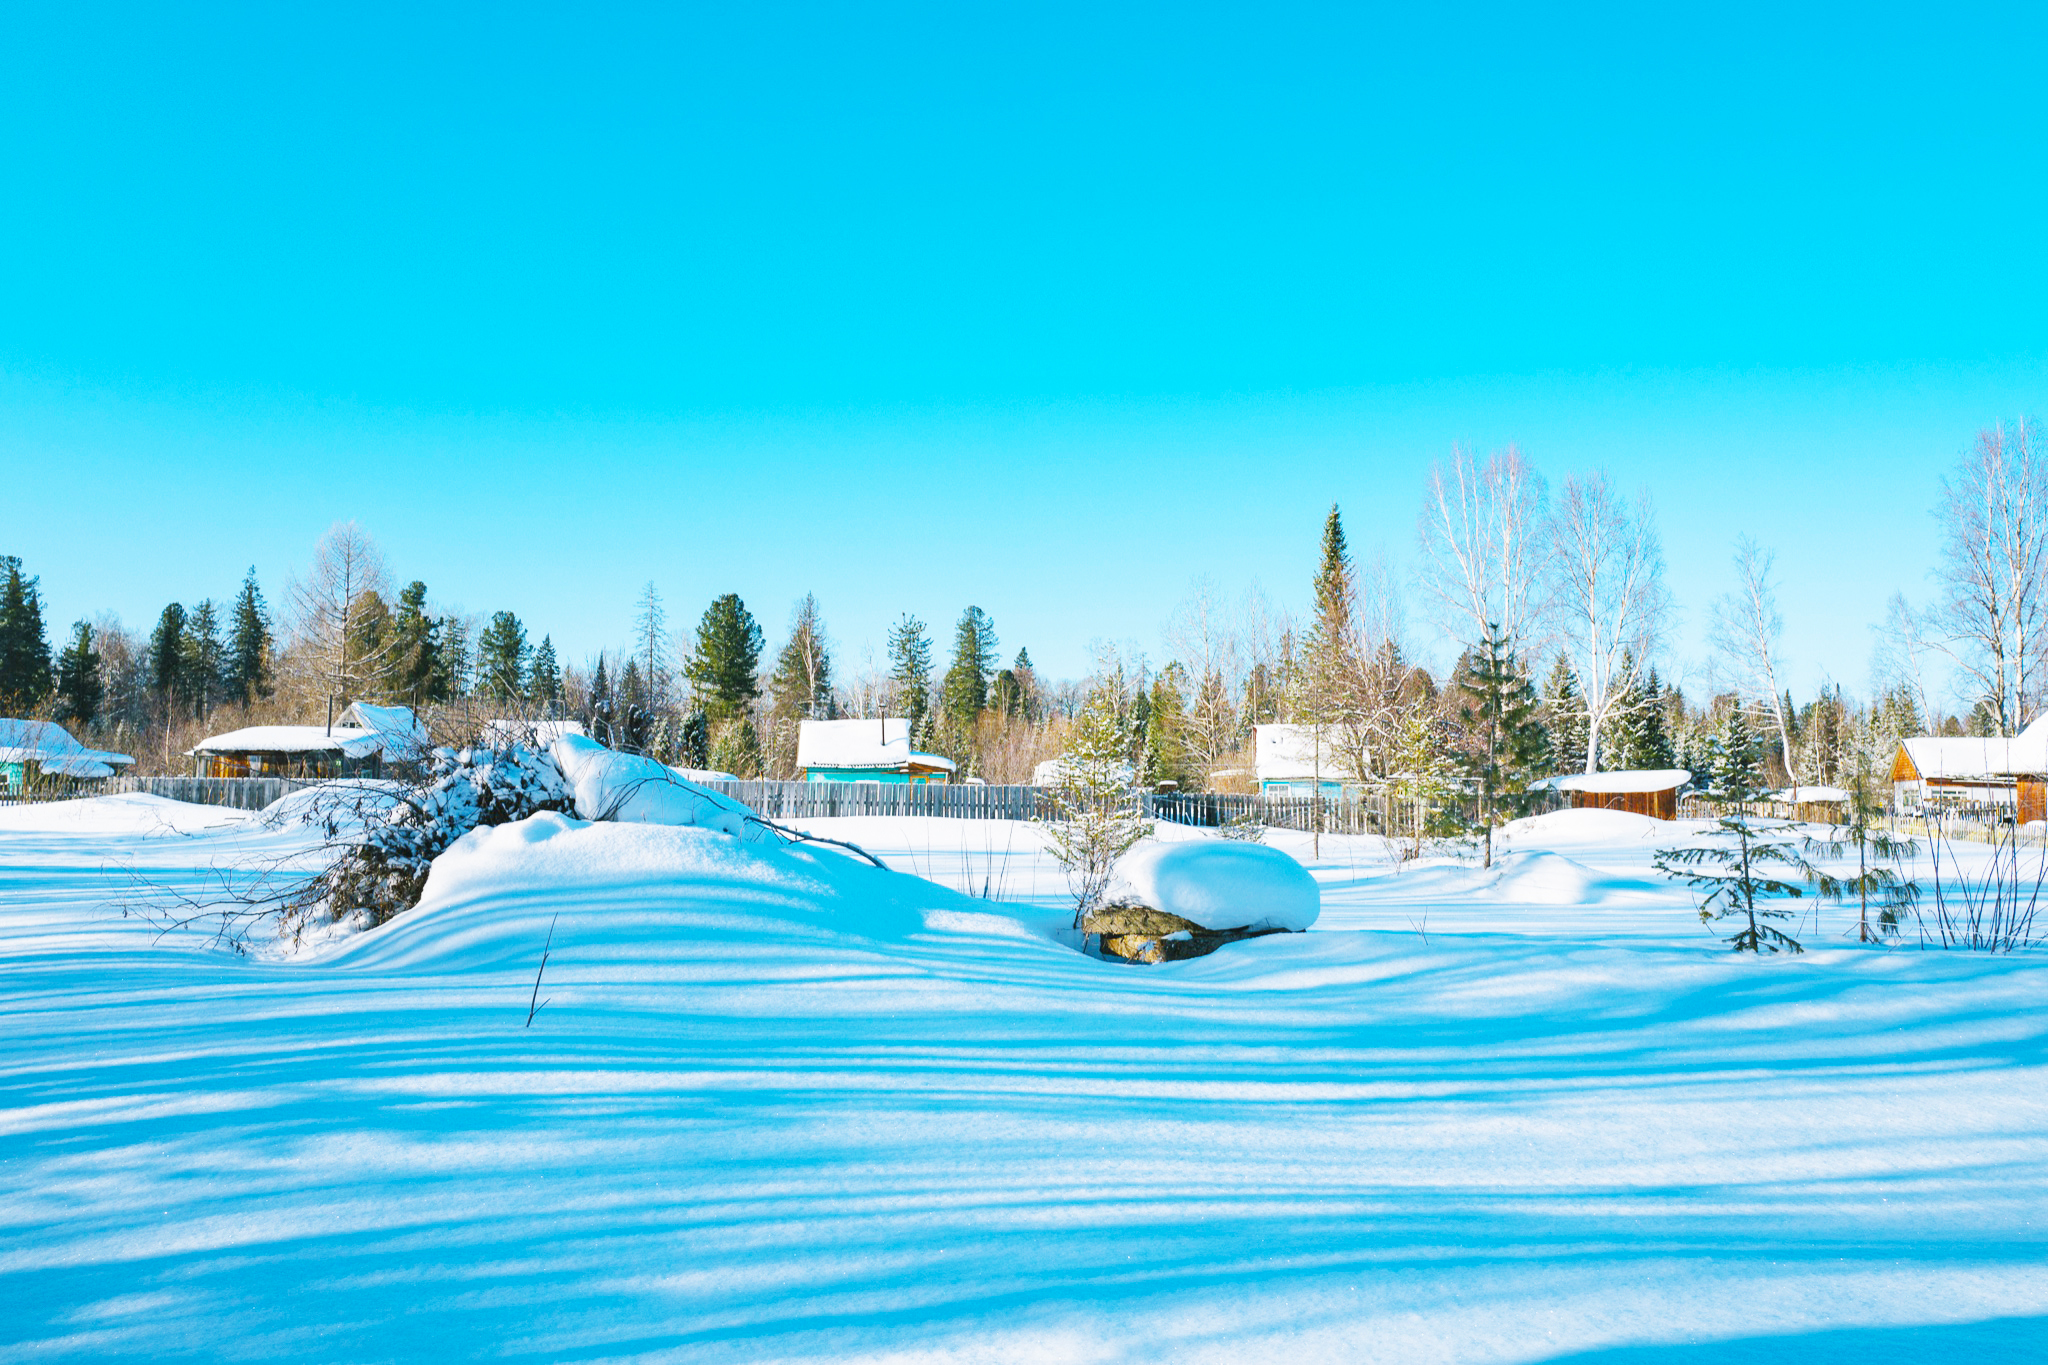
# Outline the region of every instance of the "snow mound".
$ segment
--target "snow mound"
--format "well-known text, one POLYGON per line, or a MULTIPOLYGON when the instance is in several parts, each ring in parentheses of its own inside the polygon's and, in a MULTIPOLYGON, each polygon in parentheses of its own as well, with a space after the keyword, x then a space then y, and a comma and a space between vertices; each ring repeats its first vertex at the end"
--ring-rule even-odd
POLYGON ((1521 847, 1638 842, 1656 839, 1670 839, 1678 827, 1672 822, 1627 812, 1592 808, 1574 808, 1512 821, 1502 828, 1502 835, 1521 847))
POLYGON ((773 960, 809 944, 903 940, 926 929, 929 911, 979 908, 979 904, 938 886, 838 856, 738 841, 710 828, 577 820, 553 811, 505 824, 475 828, 434 859, 417 908, 341 945, 328 961, 359 967, 461 973, 524 964, 530 971, 551 928, 560 967, 572 974, 596 962, 643 965, 659 975, 662 963, 773 960))
POLYGON ((1547 851, 1534 851, 1509 858, 1494 888, 1495 894, 1504 901, 1533 905, 1563 905, 1588 904, 1600 899, 1601 879, 1593 870, 1558 853, 1547 851))
POLYGON ((573 793, 577 814, 585 819, 714 829, 747 843, 772 842, 773 834, 753 820, 754 812, 742 803, 682 778, 676 771, 650 758, 613 751, 582 735, 564 734, 553 743, 550 752, 573 793))
POLYGON ((1241 841, 1215 839, 1166 843, 1147 840, 1121 859, 1117 874, 1143 904, 1210 929, 1250 928, 1299 931, 1309 928, 1320 915, 1320 892, 1312 876, 1294 859, 1275 848, 1241 841))
POLYGON ((120 794, 0 807, 0 830, 31 832, 151 833, 162 831, 186 833, 246 823, 255 817, 252 813, 234 809, 181 802, 145 793, 120 794))

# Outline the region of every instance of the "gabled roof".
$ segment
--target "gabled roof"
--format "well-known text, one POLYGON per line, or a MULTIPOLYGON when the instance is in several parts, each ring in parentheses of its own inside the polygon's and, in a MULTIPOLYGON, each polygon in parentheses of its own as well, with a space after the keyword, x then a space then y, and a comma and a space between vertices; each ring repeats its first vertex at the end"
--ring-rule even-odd
POLYGON ((907 769, 912 765, 950 772, 955 770, 954 762, 942 756, 917 752, 911 749, 909 721, 900 717, 848 720, 802 720, 799 729, 797 760, 798 768, 870 769, 888 771, 907 769))
POLYGON ((1554 776, 1530 784, 1530 790, 1550 789, 1561 791, 1577 791, 1600 794, 1629 794, 1661 792, 1682 787, 1692 779, 1692 772, 1682 769, 1662 770, 1627 770, 1598 773, 1554 776))
POLYGON ((1902 739, 1901 745, 1922 779, 1981 780, 2048 773, 2048 729, 2044 729, 2041 717, 2015 737, 2003 738, 1924 736, 1902 739))
POLYGON ((330 730, 325 725, 263 725, 247 727, 205 739, 186 752, 190 754, 257 753, 338 753, 351 758, 362 758, 382 751, 385 746, 385 737, 368 729, 337 725, 330 730))
POLYGON ((1319 773, 1322 781, 1340 781, 1349 775, 1340 768, 1339 752, 1335 744, 1336 726, 1323 727, 1319 742, 1315 727, 1290 724, 1263 724, 1253 726, 1255 772, 1259 781, 1315 779, 1319 773))

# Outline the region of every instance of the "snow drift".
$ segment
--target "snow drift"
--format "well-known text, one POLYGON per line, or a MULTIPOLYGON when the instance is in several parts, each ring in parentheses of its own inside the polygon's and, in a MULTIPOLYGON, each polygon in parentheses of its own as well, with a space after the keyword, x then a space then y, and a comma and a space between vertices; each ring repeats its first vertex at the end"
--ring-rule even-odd
POLYGON ((1118 865, 1118 875, 1141 903, 1209 929, 1307 930, 1320 915, 1320 893, 1314 880, 1299 862, 1276 849, 1242 841, 1215 840, 1163 843, 1148 840, 1131 851, 1118 865))
POLYGON ((744 804, 689 781, 670 768, 650 758, 613 751, 582 735, 563 734, 549 750, 574 796, 577 816, 587 820, 709 828, 749 843, 770 842, 773 836, 744 804))

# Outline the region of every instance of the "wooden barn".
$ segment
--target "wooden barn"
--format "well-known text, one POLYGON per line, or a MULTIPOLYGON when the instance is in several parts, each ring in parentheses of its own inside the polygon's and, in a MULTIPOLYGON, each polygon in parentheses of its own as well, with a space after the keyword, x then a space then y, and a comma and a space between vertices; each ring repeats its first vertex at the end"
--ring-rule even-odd
POLYGON ((1678 793, 1691 779, 1692 775, 1687 769, 1621 771, 1553 777, 1538 784, 1563 793, 1573 808, 1583 808, 1619 810, 1663 820, 1676 820, 1678 813, 1678 793))

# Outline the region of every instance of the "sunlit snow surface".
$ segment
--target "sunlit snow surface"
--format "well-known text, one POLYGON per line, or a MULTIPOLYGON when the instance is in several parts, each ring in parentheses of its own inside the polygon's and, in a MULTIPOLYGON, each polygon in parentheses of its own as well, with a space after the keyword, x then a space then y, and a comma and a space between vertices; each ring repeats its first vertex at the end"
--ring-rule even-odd
POLYGON ((1138 968, 1084 958, 1049 938, 1063 885, 1027 825, 933 819, 816 821, 926 881, 819 854, 744 847, 705 831, 543 819, 473 838, 437 866, 426 905, 382 929, 285 960, 237 958, 119 916, 136 878, 190 887, 215 865, 292 854, 296 837, 235 813, 126 797, 0 812, 0 1360, 235 1358, 314 1360, 516 1359, 1675 1361, 2042 1359, 2048 1339, 2048 960, 1850 947, 1839 907, 1804 925, 1812 952, 1794 961, 1731 958, 1648 861, 1676 827, 1583 812, 1512 831, 1498 865, 1394 865, 1379 841, 1275 836, 1323 886, 1316 930, 1234 944, 1203 960, 1138 968), (549 923, 554 944, 533 1028, 523 1027, 549 923))

